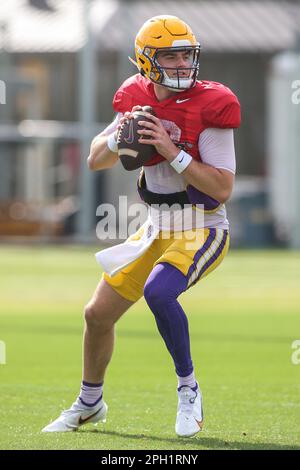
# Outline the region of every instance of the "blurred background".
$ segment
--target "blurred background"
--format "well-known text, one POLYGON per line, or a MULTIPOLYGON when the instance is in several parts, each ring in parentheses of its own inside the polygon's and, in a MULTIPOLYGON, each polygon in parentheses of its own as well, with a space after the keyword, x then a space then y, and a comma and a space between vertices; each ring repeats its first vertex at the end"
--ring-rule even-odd
POLYGON ((242 108, 242 126, 235 134, 237 162, 237 174, 235 190, 227 206, 232 232, 232 247, 257 248, 275 247, 300 248, 300 1, 195 0, 166 1, 102 0, 2 0, 0 4, 0 236, 2 241, 56 242, 61 241, 96 242, 96 209, 99 204, 110 201, 118 206, 118 195, 128 194, 130 202, 137 201, 135 175, 131 172, 125 172, 119 163, 112 169, 93 174, 87 169, 86 160, 92 138, 111 122, 114 115, 111 104, 114 93, 124 79, 137 72, 127 58, 134 55, 134 36, 141 26, 149 17, 164 13, 176 15, 189 23, 202 45, 200 79, 219 81, 230 87, 239 98, 242 108))

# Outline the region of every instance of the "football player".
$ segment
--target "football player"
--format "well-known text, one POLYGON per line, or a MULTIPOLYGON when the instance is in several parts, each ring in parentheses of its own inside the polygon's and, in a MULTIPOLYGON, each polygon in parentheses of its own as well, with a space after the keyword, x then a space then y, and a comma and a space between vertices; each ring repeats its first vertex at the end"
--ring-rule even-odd
MULTIPOLYGON (((149 206, 148 228, 155 227, 157 234, 142 254, 114 274, 105 272, 85 310, 84 354, 83 375, 80 394, 75 403, 56 420, 44 428, 43 432, 56 432, 71 431, 86 423, 104 421, 107 413, 107 406, 103 399, 103 383, 106 369, 112 354, 114 342, 114 324, 129 307, 143 296, 155 317, 158 329, 173 360, 178 381, 178 405, 175 428, 177 435, 187 437, 195 435, 203 426, 202 394, 194 373, 187 317, 178 300, 179 296, 215 269, 224 259, 229 247, 229 226, 224 205, 232 191, 236 166, 233 129, 240 126, 240 106, 236 97, 229 88, 219 83, 197 79, 200 59, 200 45, 189 26, 177 17, 164 15, 149 19, 138 32, 135 43, 137 74, 127 79, 116 92, 112 103, 117 115, 114 121, 92 141, 88 164, 93 171, 110 168, 118 162, 116 138, 121 125, 127 119, 132 119, 134 111, 145 105, 152 106, 156 116, 148 115, 151 120, 142 122, 140 143, 149 144, 149 136, 157 152, 143 167, 138 183, 138 190, 142 198, 149 206), (179 210, 169 212, 172 216, 172 230, 163 216, 166 212, 153 204, 179 204, 179 210), (191 233, 196 235, 197 243, 186 249, 191 233), (178 215, 184 216, 185 226, 180 228, 177 223, 178 215), (190 215, 198 211, 202 216, 200 222, 190 215), (169 237, 163 236, 169 229, 169 237), (175 235, 181 230, 181 238, 175 235)), ((141 240, 145 230, 143 226, 131 239, 141 240)))

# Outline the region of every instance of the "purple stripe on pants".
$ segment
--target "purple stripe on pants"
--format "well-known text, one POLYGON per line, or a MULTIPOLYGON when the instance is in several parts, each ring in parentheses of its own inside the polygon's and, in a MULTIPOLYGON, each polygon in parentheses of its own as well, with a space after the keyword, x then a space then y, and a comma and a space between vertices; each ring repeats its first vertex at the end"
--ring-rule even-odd
POLYGON ((199 277, 208 269, 219 256, 222 252, 225 246, 228 236, 228 231, 224 230, 223 237, 219 247, 218 248, 211 258, 209 259, 201 269, 199 277))
POLYGON ((197 264, 200 259, 204 254, 210 247, 216 238, 216 229, 210 229, 210 233, 202 247, 195 253, 194 257, 194 261, 192 265, 190 267, 187 274, 187 280, 189 280, 191 276, 196 269, 197 264))
POLYGON ((205 263, 196 279, 194 280, 190 286, 194 285, 205 272, 217 259, 221 254, 225 246, 228 236, 228 231, 226 230, 224 230, 223 236, 220 244, 217 250, 216 251, 206 263, 205 263))

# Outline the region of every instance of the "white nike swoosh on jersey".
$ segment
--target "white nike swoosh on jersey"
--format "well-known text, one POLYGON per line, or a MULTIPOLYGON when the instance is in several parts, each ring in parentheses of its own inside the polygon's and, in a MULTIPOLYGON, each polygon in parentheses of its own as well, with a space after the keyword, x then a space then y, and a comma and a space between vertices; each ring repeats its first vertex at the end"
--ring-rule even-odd
POLYGON ((176 103, 179 103, 177 104, 185 102, 191 99, 189 98, 185 99, 178 99, 177 98, 176 103))

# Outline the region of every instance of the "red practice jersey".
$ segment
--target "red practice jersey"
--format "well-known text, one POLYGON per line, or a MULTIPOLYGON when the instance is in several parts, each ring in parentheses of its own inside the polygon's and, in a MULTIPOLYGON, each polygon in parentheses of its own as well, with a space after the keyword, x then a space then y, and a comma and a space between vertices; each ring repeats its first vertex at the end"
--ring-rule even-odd
MULTIPOLYGON (((195 159, 201 161, 198 146, 199 134, 207 128, 238 128, 241 120, 239 102, 237 98, 229 88, 219 83, 211 81, 197 81, 194 87, 185 91, 177 93, 162 101, 157 100, 152 82, 140 74, 136 74, 125 81, 114 95, 113 104, 115 111, 123 113, 130 110, 136 105, 151 106, 169 134, 173 142, 179 147, 187 152, 195 159)), ((146 166, 154 165, 164 160, 163 156, 156 154, 151 160, 147 162, 146 166)))

